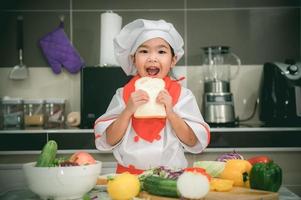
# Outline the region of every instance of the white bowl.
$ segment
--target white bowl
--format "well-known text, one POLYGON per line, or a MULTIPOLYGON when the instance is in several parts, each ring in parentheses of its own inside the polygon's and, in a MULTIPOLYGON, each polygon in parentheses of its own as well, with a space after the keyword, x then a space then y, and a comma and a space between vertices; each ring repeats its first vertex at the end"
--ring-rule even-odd
POLYGON ((27 163, 23 165, 23 170, 30 190, 38 195, 43 199, 47 199, 49 198, 57 200, 61 200, 74 199, 82 198, 84 194, 88 192, 96 185, 97 179, 101 172, 101 168, 102 164, 99 160, 97 163, 83 166, 53 167, 35 167, 36 162, 27 163))

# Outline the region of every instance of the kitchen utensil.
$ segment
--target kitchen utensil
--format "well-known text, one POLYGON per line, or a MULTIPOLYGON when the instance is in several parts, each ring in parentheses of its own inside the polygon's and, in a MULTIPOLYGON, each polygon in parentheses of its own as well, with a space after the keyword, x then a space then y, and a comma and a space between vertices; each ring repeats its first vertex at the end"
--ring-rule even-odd
POLYGON ((204 98, 204 117, 206 122, 213 126, 231 126, 235 125, 235 120, 234 103, 232 94, 230 91, 230 81, 238 74, 241 62, 238 56, 231 52, 229 47, 225 46, 210 46, 203 48, 204 54, 203 58, 204 74, 204 85, 205 89, 204 98), (231 70, 230 67, 234 65, 237 66, 235 73, 231 74, 231 70))
POLYGON ((263 69, 263 76, 261 90, 260 95, 259 114, 260 120, 264 122, 266 126, 300 126, 301 122, 301 62, 282 63, 278 62, 272 63, 265 63, 263 69))
POLYGON ((22 80, 27 78, 29 74, 28 69, 24 63, 23 62, 23 18, 22 16, 18 16, 17 21, 17 47, 19 58, 19 64, 15 65, 11 71, 10 70, 9 78, 13 80, 22 80))
POLYGON ((35 167, 36 162, 25 163, 23 166, 23 170, 27 184, 28 188, 33 192, 41 197, 41 199, 68 200, 66 199, 81 199, 83 195, 90 191, 96 184, 97 179, 101 172, 102 162, 97 160, 97 164, 93 164, 78 166, 52 167, 35 167))
POLYGON ((63 67, 69 72, 73 74, 78 73, 84 65, 84 61, 77 50, 72 44, 64 30, 64 23, 62 18, 59 26, 52 31, 43 36, 39 41, 39 44, 44 55, 52 69, 55 74, 61 73, 63 67))
POLYGON ((215 192, 211 191, 205 198, 204 200, 221 200, 219 199, 228 200, 238 199, 241 200, 277 200, 279 199, 279 195, 278 193, 266 191, 258 190, 251 189, 239 187, 234 187, 231 191, 227 192, 215 192))
MULTIPOLYGON (((227 192, 217 192, 211 191, 202 199, 205 200, 233 200, 237 199, 242 200, 279 200, 278 193, 265 191, 251 189, 239 187, 234 187, 231 191, 227 192)), ((141 198, 142 198, 150 200, 173 200, 177 198, 175 198, 165 197, 152 195, 144 191, 139 194, 140 199, 141 198)))

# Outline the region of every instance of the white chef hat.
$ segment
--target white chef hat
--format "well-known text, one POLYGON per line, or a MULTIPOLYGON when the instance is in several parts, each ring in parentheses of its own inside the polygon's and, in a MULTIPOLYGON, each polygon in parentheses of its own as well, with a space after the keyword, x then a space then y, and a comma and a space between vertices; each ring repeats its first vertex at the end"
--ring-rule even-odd
POLYGON ((135 52, 140 45, 146 41, 155 38, 159 37, 165 40, 173 48, 174 52, 177 57, 177 62, 183 56, 184 52, 183 47, 184 43, 182 37, 177 31, 172 24, 167 22, 163 20, 156 20, 158 21, 152 20, 138 19, 123 27, 119 34, 114 38, 114 46, 115 56, 124 71, 128 75, 135 75, 137 71, 133 64, 131 57, 135 52))

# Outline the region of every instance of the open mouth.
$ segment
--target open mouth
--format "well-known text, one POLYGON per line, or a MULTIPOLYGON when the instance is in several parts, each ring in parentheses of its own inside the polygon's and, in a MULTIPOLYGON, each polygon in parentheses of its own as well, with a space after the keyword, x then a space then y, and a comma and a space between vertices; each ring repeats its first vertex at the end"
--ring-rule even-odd
POLYGON ((160 70, 159 68, 155 67, 148 67, 147 69, 146 67, 146 72, 147 72, 149 76, 154 76, 158 74, 160 70))

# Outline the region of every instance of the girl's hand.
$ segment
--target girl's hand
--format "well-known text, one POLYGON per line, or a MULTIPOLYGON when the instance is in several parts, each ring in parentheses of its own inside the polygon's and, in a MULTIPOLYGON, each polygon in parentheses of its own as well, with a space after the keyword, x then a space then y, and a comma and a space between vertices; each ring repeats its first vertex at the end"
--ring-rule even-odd
POLYGON ((132 114, 134 114, 138 107, 143 104, 147 103, 149 99, 148 93, 142 90, 138 90, 136 91, 131 93, 130 97, 127 104, 126 109, 128 111, 132 114))
POLYGON ((172 112, 173 112, 172 107, 172 98, 168 91, 167 90, 164 90, 160 91, 157 97, 157 103, 163 104, 165 106, 166 112, 167 115, 172 112))

